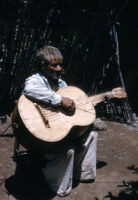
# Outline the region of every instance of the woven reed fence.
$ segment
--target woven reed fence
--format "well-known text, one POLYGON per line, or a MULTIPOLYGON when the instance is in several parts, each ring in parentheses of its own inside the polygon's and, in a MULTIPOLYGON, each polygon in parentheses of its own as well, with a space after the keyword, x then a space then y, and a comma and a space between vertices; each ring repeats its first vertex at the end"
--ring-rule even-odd
MULTIPOLYGON (((80 87, 88 94, 95 94, 104 91, 109 90, 114 87, 120 86, 124 87, 123 79, 120 68, 119 57, 119 51, 117 31, 117 27, 116 23, 121 12, 127 1, 99 0, 100 1, 78 0, 75 1, 71 0, 38 0, 4 0, 0 2, 0 92, 0 110, 1 114, 8 112, 11 112, 14 100, 19 98, 25 78, 29 76, 35 69, 35 57, 37 50, 45 44, 55 46, 60 49, 64 57, 64 65, 65 73, 63 76, 69 84, 72 84, 80 87)), ((115 119, 120 119, 125 122, 133 120, 131 110, 127 100, 122 100, 118 101, 114 101, 106 105, 99 105, 97 111, 100 115, 111 116, 115 119)))

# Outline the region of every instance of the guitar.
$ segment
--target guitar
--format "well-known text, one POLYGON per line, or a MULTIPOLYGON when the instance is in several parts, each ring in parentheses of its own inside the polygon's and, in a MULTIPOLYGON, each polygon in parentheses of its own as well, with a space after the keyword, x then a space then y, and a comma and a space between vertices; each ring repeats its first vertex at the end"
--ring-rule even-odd
POLYGON ((96 115, 94 107, 94 103, 95 104, 102 102, 106 100, 106 97, 115 98, 126 98, 127 95, 123 89, 119 87, 112 90, 112 91, 96 95, 89 97, 80 89, 76 87, 70 86, 61 89, 57 91, 59 95, 73 99, 75 103, 75 108, 76 106, 75 112, 71 115, 69 115, 63 111, 59 108, 53 108, 46 105, 45 106, 29 99, 26 96, 22 95, 19 100, 18 103, 18 109, 19 115, 24 125, 31 134, 36 138, 42 141, 51 142, 56 142, 60 141, 66 137, 73 127, 86 127, 93 123, 95 119, 96 115))

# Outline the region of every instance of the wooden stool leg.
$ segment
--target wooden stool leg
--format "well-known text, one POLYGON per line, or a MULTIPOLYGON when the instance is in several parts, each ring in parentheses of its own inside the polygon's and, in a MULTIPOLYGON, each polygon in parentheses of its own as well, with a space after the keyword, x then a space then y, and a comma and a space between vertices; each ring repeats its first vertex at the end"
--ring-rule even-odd
POLYGON ((14 151, 13 160, 16 161, 18 160, 19 150, 19 141, 15 135, 14 146, 14 151))

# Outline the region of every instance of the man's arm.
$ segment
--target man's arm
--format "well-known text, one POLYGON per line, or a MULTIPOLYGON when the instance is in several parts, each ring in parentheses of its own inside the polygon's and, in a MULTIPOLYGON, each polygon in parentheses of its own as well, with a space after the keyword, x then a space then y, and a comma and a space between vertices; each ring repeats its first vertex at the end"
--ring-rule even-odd
POLYGON ((23 89, 23 94, 24 94, 29 97, 31 97, 38 100, 43 102, 44 103, 48 103, 52 105, 57 105, 61 103, 61 99, 62 99, 60 95, 57 94, 53 91, 48 88, 49 87, 45 85, 36 77, 31 77, 27 79, 26 78, 25 84, 24 91, 23 89))
MULTIPOLYGON (((59 105, 68 112, 71 113, 75 111, 75 104, 73 100, 69 98, 65 97, 61 97, 60 95, 55 93, 53 90, 49 89, 49 85, 43 84, 37 76, 33 76, 25 80, 25 86, 23 92, 26 96, 31 97, 45 103, 48 103, 54 106, 59 105)), ((65 82, 64 84, 61 84, 66 86, 65 82)))

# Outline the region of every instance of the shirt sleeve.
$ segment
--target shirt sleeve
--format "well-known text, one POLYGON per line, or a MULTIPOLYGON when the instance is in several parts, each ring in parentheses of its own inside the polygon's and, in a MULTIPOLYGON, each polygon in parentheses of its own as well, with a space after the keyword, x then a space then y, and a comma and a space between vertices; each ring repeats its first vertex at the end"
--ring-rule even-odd
POLYGON ((37 99, 45 103, 49 103, 53 105, 56 105, 60 103, 61 101, 61 96, 57 94, 53 91, 48 88, 48 86, 47 86, 41 82, 38 78, 34 77, 29 77, 31 78, 26 79, 25 84, 24 91, 23 89, 23 94, 24 94, 35 99, 37 99))

